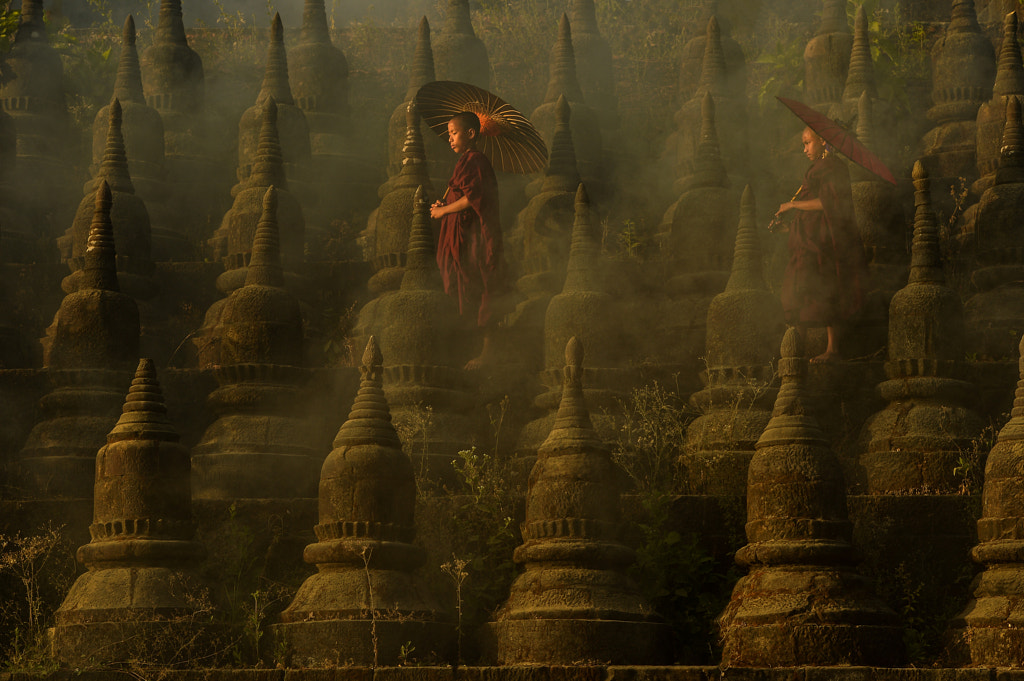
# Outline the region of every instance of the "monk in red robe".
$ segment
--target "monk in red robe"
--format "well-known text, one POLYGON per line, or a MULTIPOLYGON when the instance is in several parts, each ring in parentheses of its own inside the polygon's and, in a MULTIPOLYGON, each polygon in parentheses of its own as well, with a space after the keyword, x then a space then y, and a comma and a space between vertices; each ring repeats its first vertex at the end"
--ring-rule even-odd
POLYGON ((813 163, 806 173, 803 185, 793 200, 780 205, 775 216, 781 216, 788 211, 794 211, 795 215, 789 228, 788 244, 790 255, 782 283, 781 300, 787 322, 801 329, 825 326, 827 333, 826 351, 810 361, 818 363, 839 360, 837 326, 849 320, 862 307, 865 270, 863 246, 856 226, 849 172, 845 164, 828 151, 824 142, 812 129, 806 128, 802 135, 804 153, 813 163))
POLYGON ((458 299, 461 315, 471 319, 483 332, 483 346, 480 354, 466 364, 466 369, 475 369, 492 359, 492 334, 495 321, 494 306, 496 298, 505 292, 505 274, 497 182, 490 160, 475 147, 481 128, 479 118, 471 112, 461 112, 448 122, 449 145, 460 157, 453 171, 445 197, 431 206, 431 217, 441 220, 437 259, 446 293, 458 299))

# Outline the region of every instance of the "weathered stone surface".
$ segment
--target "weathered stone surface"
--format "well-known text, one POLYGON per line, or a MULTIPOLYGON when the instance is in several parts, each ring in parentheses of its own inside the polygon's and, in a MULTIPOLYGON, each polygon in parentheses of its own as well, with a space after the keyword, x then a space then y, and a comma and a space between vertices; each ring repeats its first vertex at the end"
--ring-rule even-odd
POLYGON ((1019 219, 1019 205, 1024 196, 1024 163, 1021 158, 1024 148, 1024 127, 1021 120, 1021 100, 1016 97, 1009 97, 1006 108, 1006 117, 1000 153, 999 166, 995 173, 992 186, 987 189, 979 201, 975 218, 973 240, 976 268, 971 278, 977 291, 964 305, 964 315, 968 330, 966 350, 979 358, 1002 359, 1014 355, 1013 339, 1019 330, 1021 316, 1024 312, 1024 288, 1021 284, 1021 277, 1024 272, 1024 254, 1019 247, 1022 232, 1019 219))
POLYGON ((439 80, 466 82, 484 89, 488 89, 490 80, 490 62, 486 46, 476 35, 471 19, 469 0, 448 0, 445 26, 440 36, 433 41, 433 49, 435 65, 439 80))
POLYGON ((731 600, 719 620, 723 642, 723 665, 749 667, 807 665, 896 665, 904 655, 897 615, 873 595, 856 569, 842 471, 815 419, 810 414, 803 391, 806 362, 799 333, 791 327, 783 340, 779 372, 782 382, 771 420, 756 445, 756 452, 750 464, 747 495, 747 543, 736 555, 736 561, 751 571, 737 583, 731 600))
POLYGON ((66 663, 116 663, 141 659, 170 661, 195 646, 203 594, 191 569, 204 553, 202 546, 193 540, 194 529, 190 503, 190 465, 188 449, 179 443, 179 436, 167 418, 163 398, 152 361, 144 358, 139 364, 118 422, 107 436, 107 444, 97 453, 92 541, 78 550, 78 558, 89 570, 77 579, 55 616, 53 645, 56 658, 66 663))
POLYGON ((820 107, 840 102, 844 92, 854 39, 849 28, 845 4, 840 0, 824 0, 820 23, 816 33, 807 44, 804 51, 804 100, 813 107, 820 107))
POLYGON ((757 234, 753 193, 748 185, 744 192, 730 279, 724 291, 713 299, 707 314, 707 337, 705 355, 707 367, 705 388, 692 396, 690 401, 701 414, 687 427, 687 441, 682 459, 687 475, 687 489, 695 493, 740 497, 746 494, 748 466, 757 440, 770 419, 770 407, 775 398, 771 368, 783 330, 783 315, 778 299, 767 289, 762 272, 762 254, 757 234))
POLYGON ((559 24, 559 35, 550 53, 549 80, 543 103, 533 110, 529 117, 549 149, 552 148, 558 117, 557 111, 559 98, 564 95, 570 107, 572 136, 579 172, 584 181, 596 195, 602 195, 606 176, 603 160, 603 146, 599 121, 592 107, 585 102, 577 77, 577 68, 570 23, 567 15, 563 14, 559 24))
POLYGON ((139 348, 139 313, 134 299, 120 292, 115 262, 114 236, 110 218, 112 199, 109 185, 101 178, 95 197, 93 218, 79 289, 65 297, 44 339, 44 366, 50 369, 54 390, 41 400, 44 419, 33 428, 20 454, 20 486, 27 497, 51 496, 86 498, 91 496, 95 454, 116 419, 124 387, 137 360, 139 348))
POLYGON ((224 261, 225 271, 217 280, 218 289, 227 294, 243 286, 247 276, 247 266, 256 232, 263 210, 264 195, 272 185, 275 189, 282 264, 286 270, 293 272, 298 269, 304 258, 305 220, 301 204, 288 189, 289 183, 285 172, 277 124, 278 108, 274 97, 269 97, 263 107, 259 146, 251 172, 246 181, 235 186, 233 205, 225 215, 209 243, 213 256, 224 261))
POLYGON ((922 140, 923 156, 922 161, 935 183, 945 189, 958 177, 966 177, 970 183, 977 177, 976 148, 977 144, 975 119, 980 106, 991 98, 996 66, 994 48, 979 27, 975 11, 974 0, 954 0, 952 4, 952 16, 945 33, 932 48, 932 106, 927 116, 937 124, 922 140))
POLYGON ((226 300, 214 305, 207 314, 206 330, 198 342, 200 363, 216 365, 214 372, 220 387, 209 396, 209 407, 218 415, 194 450, 194 491, 196 498, 289 498, 313 496, 315 463, 299 395, 305 377, 303 353, 303 324, 298 300, 285 290, 277 221, 277 190, 272 186, 266 191, 244 286, 234 291, 226 300))
POLYGON ((315 529, 318 541, 306 547, 303 560, 318 567, 318 572, 305 581, 272 630, 275 637, 289 647, 293 656, 304 664, 346 661, 372 665, 395 663, 402 646, 411 643, 417 656, 435 655, 444 660, 449 654, 453 631, 448 618, 413 570, 423 562, 423 550, 412 544, 415 534, 414 507, 416 489, 411 462, 402 450, 383 390, 383 359, 372 337, 363 356, 362 382, 347 421, 341 427, 320 474, 319 523, 315 529))
POLYGON ((861 464, 865 469, 869 491, 874 494, 955 492, 960 486, 954 472, 958 458, 969 449, 984 425, 972 407, 974 388, 962 378, 964 347, 964 325, 963 310, 958 294, 946 286, 936 221, 930 202, 930 182, 921 162, 913 168, 917 207, 910 276, 907 286, 893 296, 889 311, 888 380, 879 385, 879 391, 889 406, 867 419, 860 436, 861 464))
POLYGON ((573 336, 566 344, 563 391, 553 429, 537 453, 537 461, 531 472, 526 504, 526 519, 522 527, 524 544, 516 549, 513 559, 526 567, 513 583, 509 597, 490 626, 496 641, 497 660, 501 664, 535 663, 560 664, 601 661, 623 664, 659 663, 669 659, 668 628, 658 620, 624 571, 634 560, 634 552, 620 542, 621 523, 617 474, 609 452, 594 431, 583 395, 583 344, 573 336))
POLYGON ((977 525, 979 544, 972 550, 972 557, 985 568, 974 582, 971 600, 951 624, 954 634, 951 643, 960 663, 1017 668, 1024 667, 1024 582, 1024 480, 1021 474, 1024 449, 1024 338, 1020 345, 1020 375, 1010 420, 1000 431, 996 443, 988 454, 985 469, 982 516, 977 525))
POLYGON ((584 97, 595 109, 603 130, 613 130, 619 126, 618 103, 615 92, 615 78, 613 68, 613 56, 607 40, 601 35, 596 16, 596 8, 593 0, 570 0, 568 15, 574 30, 573 48, 577 57, 577 77, 584 97))

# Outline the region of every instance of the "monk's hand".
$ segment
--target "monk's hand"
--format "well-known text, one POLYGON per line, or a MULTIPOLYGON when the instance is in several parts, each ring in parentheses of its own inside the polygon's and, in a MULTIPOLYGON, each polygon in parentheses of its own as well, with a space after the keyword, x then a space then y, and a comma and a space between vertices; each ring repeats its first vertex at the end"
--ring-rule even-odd
POLYGON ((441 218, 445 213, 441 204, 440 201, 438 201, 430 207, 430 214, 432 218, 437 219, 441 218))

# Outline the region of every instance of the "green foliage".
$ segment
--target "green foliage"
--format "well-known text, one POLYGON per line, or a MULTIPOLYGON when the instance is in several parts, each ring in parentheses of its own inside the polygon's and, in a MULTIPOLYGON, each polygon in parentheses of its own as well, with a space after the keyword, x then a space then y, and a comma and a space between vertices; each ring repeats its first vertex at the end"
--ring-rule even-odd
POLYGON ((13 40, 15 34, 20 21, 20 11, 13 9, 9 6, 0 10, 0 53, 5 53, 10 50, 13 40))
POLYGON ((50 654, 47 630, 53 624, 53 614, 73 582, 77 571, 74 553, 63 527, 51 524, 39 529, 38 534, 8 536, 0 535, 0 610, 0 664, 10 671, 42 672, 51 671, 55 665, 50 654))
POLYGON ((692 533, 683 534, 671 527, 672 496, 663 494, 649 494, 640 496, 645 518, 638 523, 640 543, 636 550, 636 560, 629 572, 655 611, 662 616, 673 631, 677 660, 689 664, 705 664, 717 659, 717 630, 715 622, 729 600, 732 587, 738 577, 735 567, 722 567, 701 543, 699 537, 692 533))
POLYGON ((632 391, 628 402, 620 402, 623 415, 613 456, 615 461, 629 477, 638 493, 645 494, 662 495, 676 491, 679 485, 679 456, 686 437, 687 426, 692 417, 683 399, 655 381, 632 391))
POLYGON ((453 548, 454 557, 443 570, 456 585, 460 631, 473 631, 488 620, 493 610, 507 598, 510 586, 516 574, 516 566, 512 559, 513 552, 520 540, 515 521, 525 492, 511 460, 497 457, 474 448, 459 452, 459 457, 453 464, 462 488, 454 491, 468 497, 467 504, 454 499, 456 506, 452 521, 452 529, 456 544, 453 548))

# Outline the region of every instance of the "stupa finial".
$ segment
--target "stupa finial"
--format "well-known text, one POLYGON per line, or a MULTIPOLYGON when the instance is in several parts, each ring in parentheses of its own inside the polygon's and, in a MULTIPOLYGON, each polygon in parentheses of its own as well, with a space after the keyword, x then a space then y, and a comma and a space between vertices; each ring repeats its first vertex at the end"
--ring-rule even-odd
POLYGON ((284 287, 284 277, 281 262, 279 229, 277 217, 278 198, 276 189, 272 184, 264 194, 261 215, 255 234, 250 261, 246 275, 245 286, 251 285, 279 287, 284 287))
POLYGON ((334 442, 334 447, 374 444, 385 446, 401 447, 400 440, 392 423, 390 411, 383 389, 383 358, 375 337, 371 336, 363 353, 360 371, 362 377, 360 387, 346 422, 340 428, 334 442))

